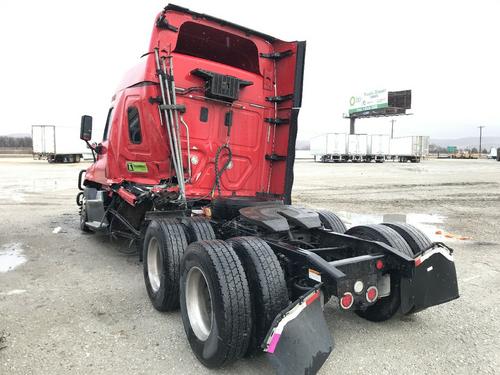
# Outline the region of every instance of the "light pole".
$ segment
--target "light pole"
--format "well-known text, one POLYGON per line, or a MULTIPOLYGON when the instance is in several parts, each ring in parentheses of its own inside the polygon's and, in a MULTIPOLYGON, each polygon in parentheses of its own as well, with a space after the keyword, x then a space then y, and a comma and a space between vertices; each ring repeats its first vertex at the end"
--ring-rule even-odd
POLYGON ((486 126, 478 126, 479 130, 480 130, 479 141, 479 158, 481 158, 482 154, 482 129, 486 126))

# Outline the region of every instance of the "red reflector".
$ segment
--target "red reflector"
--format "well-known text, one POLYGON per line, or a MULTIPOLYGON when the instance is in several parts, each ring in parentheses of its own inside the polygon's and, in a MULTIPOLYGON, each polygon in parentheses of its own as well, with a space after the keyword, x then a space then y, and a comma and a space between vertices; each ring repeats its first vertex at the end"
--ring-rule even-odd
POLYGON ((342 297, 340 300, 340 304, 343 309, 349 309, 353 304, 354 300, 353 296, 350 292, 346 292, 342 297))
POLYGON ((376 266, 377 270, 379 270, 383 269, 384 265, 382 261, 380 259, 376 261, 376 266))
POLYGON ((378 290, 376 287, 372 286, 367 289, 366 296, 367 301, 371 303, 372 302, 373 302, 377 299, 378 295, 378 290))
POLYGON ((306 300, 306 305, 309 305, 317 299, 320 295, 320 291, 316 291, 313 295, 309 297, 310 298, 306 300))

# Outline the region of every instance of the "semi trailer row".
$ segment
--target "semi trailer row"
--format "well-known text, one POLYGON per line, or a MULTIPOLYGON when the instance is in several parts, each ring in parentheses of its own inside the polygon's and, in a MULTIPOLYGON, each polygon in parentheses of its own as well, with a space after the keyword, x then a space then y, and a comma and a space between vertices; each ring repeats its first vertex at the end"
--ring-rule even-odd
POLYGON ((360 162, 372 162, 370 161, 383 162, 386 160, 390 160, 402 162, 420 162, 421 159, 428 155, 429 137, 425 136, 414 136, 391 138, 387 135, 377 134, 372 135, 362 134, 328 133, 310 139, 310 152, 314 157, 316 161, 327 162, 343 162, 347 161, 360 162))
POLYGON ((99 143, 92 143, 92 116, 82 116, 80 137, 95 151, 95 163, 79 174, 77 202, 80 208, 80 226, 83 231, 122 236, 136 243, 142 261, 146 291, 154 307, 160 311, 180 310, 187 339, 197 359, 207 367, 215 368, 226 365, 246 355, 263 351, 279 374, 315 374, 333 350, 333 341, 321 307, 331 298, 338 302, 342 310, 351 311, 370 321, 384 321, 398 314, 411 314, 459 297, 452 250, 441 243, 433 243, 415 227, 387 223, 347 228, 333 212, 313 210, 291 205, 295 144, 302 93, 305 52, 305 42, 286 42, 254 30, 170 4, 156 16, 148 50, 139 64, 126 75, 112 98, 104 133, 99 143))

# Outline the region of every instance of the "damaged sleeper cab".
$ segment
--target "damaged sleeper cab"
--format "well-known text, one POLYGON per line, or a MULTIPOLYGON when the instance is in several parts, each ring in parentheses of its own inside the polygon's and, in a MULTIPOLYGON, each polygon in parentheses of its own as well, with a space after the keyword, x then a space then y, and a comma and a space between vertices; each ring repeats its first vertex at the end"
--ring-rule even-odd
POLYGON ((92 117, 82 116, 81 137, 92 149, 95 157, 94 163, 79 175, 77 202, 80 208, 80 226, 83 231, 110 234, 127 238, 136 245, 142 262, 146 289, 153 306, 160 311, 180 310, 187 338, 196 357, 207 367, 214 368, 226 365, 246 355, 264 351, 279 374, 312 374, 319 370, 333 349, 333 342, 321 306, 333 296, 343 310, 349 310, 370 321, 385 321, 398 313, 410 314, 459 297, 452 250, 439 243, 433 243, 417 229, 408 225, 387 223, 347 228, 333 212, 306 209, 291 205, 295 144, 302 93, 305 42, 286 42, 235 24, 169 4, 156 18, 148 50, 138 65, 126 74, 113 97, 109 109, 102 141, 92 145, 92 117))

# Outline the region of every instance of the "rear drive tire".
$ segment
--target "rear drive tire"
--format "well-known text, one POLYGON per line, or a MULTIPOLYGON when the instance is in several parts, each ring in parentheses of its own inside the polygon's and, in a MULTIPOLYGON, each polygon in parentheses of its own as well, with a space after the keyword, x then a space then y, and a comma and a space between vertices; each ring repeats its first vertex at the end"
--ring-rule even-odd
POLYGON ((408 244, 412 250, 414 256, 429 248, 432 244, 432 241, 421 231, 415 227, 409 224, 391 223, 384 223, 382 224, 391 228, 400 234, 408 244))
POLYGON ((150 222, 147 228, 143 244, 143 270, 146 287, 149 297, 154 307, 159 311, 171 311, 179 308, 179 293, 180 271, 181 262, 184 251, 187 246, 187 242, 182 225, 174 221, 163 219, 158 219, 150 222))
MULTIPOLYGON (((388 320, 396 314, 399 309, 401 303, 400 286, 401 277, 395 272, 390 273, 390 284, 391 292, 389 296, 380 298, 376 303, 363 310, 355 310, 355 313, 359 316, 370 321, 377 322, 388 320)), ((377 224, 375 225, 366 225, 353 227, 348 230, 346 234, 369 240, 382 242, 399 250, 406 255, 413 257, 413 252, 402 236, 398 234, 395 230, 383 225, 377 224)))
POLYGON ((231 247, 223 241, 217 240, 193 242, 187 249, 183 258, 180 294, 181 312, 184 328, 189 343, 194 353, 201 363, 209 368, 216 368, 230 363, 242 357, 247 351, 252 330, 250 293, 244 269, 238 257, 231 247))
POLYGON ((266 336, 275 318, 283 309, 287 307, 289 302, 288 291, 283 271, 275 254, 266 242, 258 237, 238 237, 227 240, 238 256, 243 265, 249 285, 252 304, 252 315, 254 323, 249 346, 248 354, 252 354, 256 353, 266 336))
POLYGON ((185 230, 188 241, 189 244, 193 242, 205 240, 215 240, 216 238, 214 231, 208 219, 201 217, 193 217, 182 220, 185 230))
POLYGON ((351 235, 361 238, 374 241, 379 241, 384 243, 395 248, 404 254, 408 256, 413 257, 413 252, 411 248, 401 235, 400 235, 393 229, 381 224, 374 224, 370 225, 363 225, 352 227, 344 233, 351 235))
POLYGON ((325 210, 317 211, 321 222, 324 228, 332 231, 336 233, 340 233, 342 234, 346 232, 347 228, 340 218, 332 212, 325 210))

